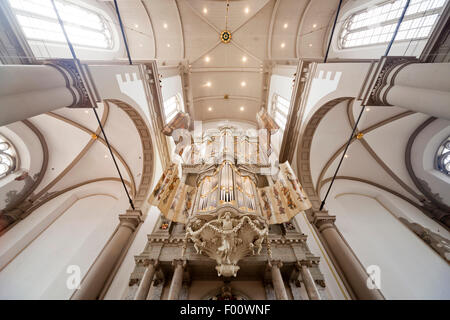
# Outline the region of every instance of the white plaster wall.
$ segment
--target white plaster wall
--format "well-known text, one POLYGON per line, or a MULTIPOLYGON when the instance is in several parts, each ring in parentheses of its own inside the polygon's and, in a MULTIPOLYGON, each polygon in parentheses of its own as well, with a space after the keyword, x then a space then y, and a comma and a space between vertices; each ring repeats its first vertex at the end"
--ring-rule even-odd
MULTIPOLYGON (((360 183, 337 180, 327 200, 327 208, 330 214, 336 215, 336 225, 364 267, 375 265, 379 266, 381 270, 381 291, 387 299, 450 299, 450 288, 448 284, 450 280, 450 270, 446 261, 435 252, 422 240, 398 220, 395 216, 403 216, 412 222, 416 222, 448 238, 449 233, 414 207, 400 199, 388 193, 360 183)), ((321 190, 325 193, 327 184, 321 190)))
POLYGON ((360 91, 367 73, 371 64, 367 63, 332 63, 322 64, 317 64, 317 66, 313 74, 313 79, 309 91, 302 123, 306 124, 312 116, 316 110, 332 99, 344 97, 357 97, 360 91))
MULTIPOLYGON (((81 270, 81 278, 85 275, 88 269, 100 252, 118 224, 118 214, 124 211, 129 204, 123 196, 117 199, 113 196, 102 194, 94 194, 89 196, 79 198, 64 212, 15 257, 0 273, 0 299, 68 299, 74 291, 67 288, 66 282, 70 274, 66 273, 67 267, 71 265, 78 265, 81 270)), ((40 214, 52 214, 52 210, 58 210, 58 201, 55 208, 42 208, 40 214)))
POLYGON ((151 122, 149 108, 150 108, 145 94, 144 83, 145 79, 141 79, 139 72, 139 67, 136 65, 95 65, 91 64, 89 68, 93 81, 101 99, 118 99, 131 105, 143 118, 150 129, 151 122))

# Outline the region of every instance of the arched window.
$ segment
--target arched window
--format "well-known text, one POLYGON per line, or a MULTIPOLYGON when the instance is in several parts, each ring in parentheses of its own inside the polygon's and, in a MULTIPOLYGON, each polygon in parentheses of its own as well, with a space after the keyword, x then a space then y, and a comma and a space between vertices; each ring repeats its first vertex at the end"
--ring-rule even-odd
POLYGON ((450 135, 440 146, 438 149, 436 156, 436 168, 440 171, 447 175, 450 175, 450 135))
POLYGON ((178 93, 165 101, 164 104, 165 122, 166 124, 171 121, 176 114, 180 111, 184 111, 182 109, 181 97, 178 93))
POLYGON ((290 105, 290 101, 284 98, 277 94, 274 94, 273 98, 271 111, 271 115, 274 119, 282 131, 283 130, 284 130, 286 125, 287 119, 289 112, 290 105))
POLYGON ((10 173, 14 171, 16 167, 16 153, 13 147, 6 139, 1 136, 0 137, 0 179, 6 176, 10 173))
MULTIPOLYGON (((350 16, 344 24, 340 36, 340 46, 343 48, 358 47, 384 43, 388 43, 391 39, 399 19, 406 4, 406 0, 391 0, 366 9, 358 12, 350 16)), ((398 41, 428 38, 431 33, 432 29, 438 18, 443 7, 448 0, 411 0, 408 8, 395 40, 398 41)))
MULTIPOLYGON (((113 49, 113 44, 110 26, 105 17, 97 12, 67 0, 55 0, 55 4, 62 19, 70 40, 74 46, 87 47, 103 49, 113 49)), ((50 0, 9 0, 10 5, 25 36, 29 40, 34 40, 65 44, 66 42, 61 28, 58 22, 54 9, 50 0)))

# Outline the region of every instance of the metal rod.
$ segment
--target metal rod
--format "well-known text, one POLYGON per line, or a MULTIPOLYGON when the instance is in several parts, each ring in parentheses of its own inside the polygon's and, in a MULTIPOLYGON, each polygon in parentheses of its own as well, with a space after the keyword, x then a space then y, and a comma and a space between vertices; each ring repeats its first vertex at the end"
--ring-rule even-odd
POLYGON ((326 63, 328 58, 329 51, 333 37, 335 29, 340 11, 341 6, 342 2, 342 0, 340 0, 338 6, 332 29, 328 44, 326 52, 324 59, 324 63, 326 63))
POLYGON ((398 22, 392 38, 391 37, 391 41, 389 43, 385 53, 384 56, 388 56, 389 53, 394 41, 397 34, 400 26, 405 16, 405 15, 410 3, 410 0, 407 0, 406 4, 402 12, 402 14, 398 22))
MULTIPOLYGON (((361 110, 357 119, 353 127, 352 132, 341 157, 338 165, 335 171, 332 179, 326 193, 324 198, 320 206, 320 211, 322 210, 325 204, 330 191, 335 180, 344 158, 350 144, 353 138, 358 125, 366 106, 364 102, 361 106, 361 110)), ((407 1, 392 37, 389 43, 384 56, 388 55, 397 34, 400 26, 403 20, 410 2, 410 0, 407 1)))
POLYGON ((120 26, 121 31, 123 38, 127 54, 130 66, 131 64, 132 66, 132 62, 130 53, 128 45, 126 38, 125 32, 123 26, 122 20, 120 15, 119 8, 117 2, 117 0, 114 0, 115 9, 117 14, 120 26))
MULTIPOLYGON (((132 200, 127 189, 123 178, 112 150, 99 117, 94 104, 91 97, 89 97, 90 99, 92 110, 93 110, 99 126, 100 128, 114 163, 127 196, 130 204, 133 210, 135 210, 135 208, 132 200)), ((67 34, 62 20, 56 7, 54 0, 51 0, 53 7, 65 38, 67 42, 73 58, 81 72, 82 72, 81 64, 76 55, 75 51, 71 42, 67 34)))

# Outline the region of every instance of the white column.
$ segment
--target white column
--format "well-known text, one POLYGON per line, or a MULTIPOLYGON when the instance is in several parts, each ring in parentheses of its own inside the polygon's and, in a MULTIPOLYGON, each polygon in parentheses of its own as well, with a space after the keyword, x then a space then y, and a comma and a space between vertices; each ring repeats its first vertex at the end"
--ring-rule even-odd
POLYGON ((182 260, 174 260, 173 263, 174 267, 175 267, 170 287, 168 296, 168 300, 178 300, 182 285, 183 279, 183 275, 184 269, 186 265, 186 261, 182 260))
POLYGON ((79 76, 74 76, 77 72, 73 64, 67 61, 59 63, 55 61, 55 63, 38 65, 0 65, 0 126, 29 118, 44 113, 64 107, 79 105, 81 103, 85 102, 86 96, 83 85, 79 76))
POLYGON ((331 253, 335 258, 344 275, 359 300, 384 300, 384 297, 378 289, 368 287, 367 282, 369 276, 355 255, 337 230, 334 223, 335 217, 333 216, 329 216, 327 212, 314 212, 314 223, 318 229, 331 253))
POLYGON ((147 267, 142 278, 135 296, 133 300, 146 300, 147 296, 148 296, 150 287, 153 280, 156 269, 157 263, 158 262, 152 259, 151 260, 147 260, 144 262, 147 267))
POLYGON ((282 262, 280 261, 270 261, 271 272, 273 285, 275 292, 277 300, 288 300, 286 289, 284 285, 284 281, 283 281, 280 269, 282 266, 282 262))
POLYGON ((311 261, 305 260, 301 260, 303 261, 299 261, 298 265, 306 291, 310 300, 320 300, 320 295, 318 291, 313 278, 311 274, 309 269, 312 265, 311 261))
POLYGON ((120 220, 119 226, 110 240, 105 246, 91 267, 80 285, 80 289, 75 292, 71 299, 76 300, 93 300, 97 299, 103 288, 107 280, 117 263, 129 241, 137 226, 142 222, 141 217, 142 215, 140 211, 127 210, 127 213, 119 216, 120 220))
POLYGON ((450 63, 402 63, 389 70, 382 87, 378 94, 377 99, 386 105, 391 105, 401 107, 409 110, 426 114, 439 118, 450 120, 450 63))

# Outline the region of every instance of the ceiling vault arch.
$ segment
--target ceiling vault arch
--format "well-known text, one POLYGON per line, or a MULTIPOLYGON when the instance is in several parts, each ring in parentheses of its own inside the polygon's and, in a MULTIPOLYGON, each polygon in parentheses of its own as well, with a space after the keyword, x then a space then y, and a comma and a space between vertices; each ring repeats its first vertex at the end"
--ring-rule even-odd
MULTIPOLYGON (((423 196, 416 192, 410 187, 397 175, 391 169, 377 154, 365 139, 364 135, 358 139, 357 139, 363 146, 366 150, 372 157, 384 170, 393 179, 405 190, 413 196, 419 201, 423 200, 423 196)), ((353 128, 355 125, 355 121, 354 116, 352 110, 353 110, 351 102, 347 106, 347 111, 348 119, 350 124, 350 128, 353 128)), ((380 126, 377 127, 377 129, 385 125, 394 121, 399 120, 397 119, 390 121, 384 123, 380 126)), ((411 113, 414 114, 416 113, 411 113)))
MULTIPOLYGON (((92 138, 88 144, 82 152, 80 152, 79 158, 70 165, 70 169, 64 172, 64 175, 83 157, 93 144, 97 140, 103 144, 103 145, 107 146, 107 142, 103 138, 99 136, 100 132, 98 128, 95 133, 94 132, 82 125, 76 122, 65 117, 52 112, 46 114, 69 124, 80 129, 88 134, 90 134, 92 138)), ((136 187, 133 175, 129 166, 125 160, 113 145, 110 145, 111 149, 113 153, 119 160, 122 164, 127 172, 128 175, 131 182, 131 193, 133 197, 136 192, 136 187)), ((108 110, 109 110, 109 105, 107 106, 108 110)), ((101 125, 104 126, 104 124, 101 125)))
MULTIPOLYGON (((339 155, 343 152, 346 144, 342 144, 327 161, 322 169, 316 182, 316 191, 321 189, 323 182, 323 178, 326 172, 339 155)), ((383 120, 360 131, 364 135, 374 130, 387 124, 397 120, 408 116, 414 114, 414 112, 407 111, 383 120)), ((357 140, 357 138, 353 137, 350 143, 351 144, 357 140)))
POLYGON ((179 7, 178 0, 173 0, 177 10, 177 17, 179 25, 181 38, 181 58, 184 60, 186 56, 185 43, 185 36, 184 31, 181 14, 179 7))
POLYGON ((299 44, 299 40, 301 35, 301 31, 303 26, 304 18, 309 10, 310 7, 312 3, 312 0, 309 0, 305 7, 303 11, 299 22, 297 31, 296 35, 295 44, 295 48, 296 58, 302 57, 301 56, 300 48, 299 44))
POLYGON ((255 12, 251 15, 250 15, 248 19, 247 19, 242 23, 235 28, 235 29, 230 31, 232 34, 237 32, 238 30, 244 26, 251 20, 256 16, 264 9, 270 4, 278 0, 269 0, 255 12))
POLYGON ((314 134, 320 122, 331 109, 340 103, 344 101, 353 99, 353 97, 339 97, 329 101, 316 110, 309 120, 299 140, 297 148, 297 165, 298 177, 310 200, 314 209, 319 210, 321 203, 320 195, 316 192, 311 173, 310 164, 310 151, 314 134))
MULTIPOLYGON (((112 177, 101 177, 103 178, 98 178, 89 180, 82 182, 76 184, 55 192, 53 192, 49 194, 45 197, 40 199, 35 203, 33 205, 25 214, 21 219, 25 218, 27 216, 33 212, 35 210, 46 203, 55 198, 69 191, 73 190, 82 186, 98 182, 108 181, 112 181, 116 182, 121 183, 121 182, 120 178, 112 177)), ((131 187, 130 181, 124 180, 125 184, 129 187, 131 187)))
MULTIPOLYGON (((398 192, 380 184, 364 179, 356 177, 348 176, 336 176, 336 180, 344 180, 355 181, 367 184, 375 187, 385 191, 392 194, 405 201, 412 205, 421 211, 425 213, 427 213, 421 205, 407 197, 398 192)), ((323 186, 332 180, 332 176, 328 178, 324 179, 323 182, 322 186, 323 186)))
MULTIPOLYGON (((146 197, 151 190, 150 189, 154 179, 154 152, 150 132, 144 120, 138 112, 130 105, 120 100, 114 99, 104 99, 104 110, 101 121, 103 127, 106 123, 108 118, 111 102, 125 112, 131 119, 140 137, 143 152, 142 161, 142 177, 138 188, 136 188, 134 179, 130 168, 124 159, 115 148, 111 145, 112 151, 119 159, 125 168, 129 176, 130 180, 125 179, 124 183, 131 191, 131 195, 137 208, 140 208, 145 202, 146 197)), ((80 124, 72 120, 58 114, 50 112, 45 115, 47 115, 75 127, 92 136, 89 141, 71 162, 62 172, 35 195, 29 194, 30 200, 28 205, 14 222, 1 232, 2 235, 9 230, 17 223, 38 208, 49 201, 67 192, 88 184, 105 181, 122 182, 118 177, 105 177, 90 179, 56 191, 49 192, 80 160, 87 152, 96 140, 106 145, 106 143, 99 135, 101 130, 99 126, 95 132, 80 124)), ((48 150, 48 147, 42 134, 37 134, 39 139, 43 145, 43 150, 48 150)), ((41 132, 28 120, 23 121, 30 129, 34 128, 33 132, 41 132)), ((47 168, 48 164, 48 152, 43 162, 42 168, 47 168)), ((42 173, 39 182, 45 173, 42 173)), ((35 185, 33 189, 39 185, 35 185)))
POLYGON ((276 17, 278 9, 280 2, 280 0, 275 0, 275 3, 272 10, 271 21, 270 21, 268 37, 267 44, 267 55, 268 59, 272 59, 272 44, 273 32, 274 24, 276 17))
POLYGON ((149 10, 145 1, 143 0, 141 0, 141 3, 146 13, 148 20, 150 24, 153 39, 154 49, 154 59, 156 59, 158 50, 157 47, 157 43, 155 35, 153 22, 151 18, 149 10))

